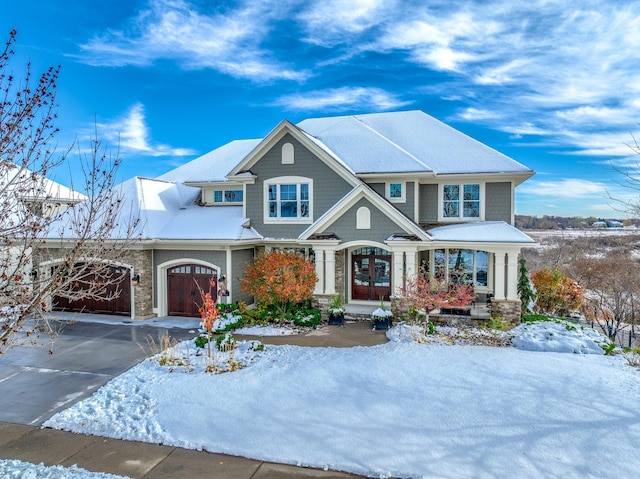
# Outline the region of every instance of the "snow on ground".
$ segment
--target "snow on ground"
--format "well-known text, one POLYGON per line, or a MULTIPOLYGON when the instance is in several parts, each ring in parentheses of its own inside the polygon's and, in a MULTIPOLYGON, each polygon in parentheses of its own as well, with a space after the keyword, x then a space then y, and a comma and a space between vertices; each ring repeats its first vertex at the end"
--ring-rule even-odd
POLYGON ((233 331, 234 334, 244 335, 263 336, 273 336, 292 335, 299 334, 300 330, 296 328, 285 327, 281 327, 270 325, 266 325, 264 326, 254 326, 239 328, 233 331))
POLYGON ((113 474, 91 472, 75 466, 69 467, 57 466, 45 466, 42 462, 38 465, 17 460, 10 460, 0 459, 0 477, 10 479, 10 478, 21 479, 128 479, 127 477, 113 474))
MULTIPOLYGON (((247 365, 243 369, 221 374, 205 373, 206 355, 196 356, 193 345, 182 349, 184 367, 161 367, 158 358, 151 358, 111 381, 89 398, 52 417, 44 426, 116 438, 130 439, 250 457, 255 459, 348 471, 376 477, 528 478, 533 477, 635 477, 640 467, 640 417, 638 413, 640 373, 619 356, 530 351, 517 348, 461 345, 444 339, 446 331, 438 331, 439 341, 421 342, 396 340, 374 347, 336 348, 309 348, 294 346, 268 346, 260 353, 244 346, 233 356, 247 365)), ((554 340, 571 342, 589 334, 577 328, 554 340)), ((523 341, 524 349, 542 339, 523 341)), ((549 336, 540 326, 540 337, 549 336)))

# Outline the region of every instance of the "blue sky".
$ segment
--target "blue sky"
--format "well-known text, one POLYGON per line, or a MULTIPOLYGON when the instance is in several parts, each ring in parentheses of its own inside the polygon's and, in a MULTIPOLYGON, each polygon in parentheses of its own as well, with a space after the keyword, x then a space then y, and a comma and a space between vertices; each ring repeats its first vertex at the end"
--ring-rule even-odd
MULTIPOLYGON (((294 123, 311 117, 398 110, 420 109, 534 169, 537 174, 518 188, 516 214, 623 217, 606 194, 625 200, 640 193, 617 185, 623 178, 614 170, 638 163, 629 146, 640 133, 640 1, 585 0, 578 2, 543 0, 491 2, 481 1, 355 0, 351 1, 255 0, 232 2, 199 0, 50 0, 39 2, 3 2, 0 33, 18 29, 16 53, 12 66, 19 77, 28 59, 37 73, 52 65, 62 65, 58 93, 61 149, 77 139, 85 146, 97 122, 100 139, 115 147, 120 137, 121 179, 136 175, 154 177, 234 139, 262 138, 284 118, 294 123)), ((55 178, 68 184, 68 172, 60 171, 55 178)))

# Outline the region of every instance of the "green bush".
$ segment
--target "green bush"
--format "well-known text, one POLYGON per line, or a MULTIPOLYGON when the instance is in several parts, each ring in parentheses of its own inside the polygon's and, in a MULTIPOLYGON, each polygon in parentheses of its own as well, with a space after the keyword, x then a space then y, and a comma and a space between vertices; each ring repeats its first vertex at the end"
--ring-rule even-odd
POLYGON ((234 349, 236 345, 236 340, 233 335, 229 333, 224 334, 219 336, 216 340, 216 346, 219 351, 230 351, 234 349))
POLYGON ((194 340, 195 346, 199 348, 203 348, 206 346, 209 341, 209 336, 206 334, 199 334, 194 340))
POLYGON ((321 320, 321 313, 319 310, 310 308, 311 309, 301 309, 297 310, 294 314, 293 321, 295 325, 305 327, 311 327, 320 324, 321 320))
POLYGON ((259 340, 253 340, 252 339, 251 344, 249 349, 252 351, 256 351, 256 352, 265 350, 265 347, 263 343, 259 340))

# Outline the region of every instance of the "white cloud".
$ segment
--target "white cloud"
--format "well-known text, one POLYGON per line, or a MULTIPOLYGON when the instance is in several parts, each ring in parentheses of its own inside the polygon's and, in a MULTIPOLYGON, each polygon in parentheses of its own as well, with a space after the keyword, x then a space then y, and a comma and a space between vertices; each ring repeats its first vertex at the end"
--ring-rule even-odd
POLYGON ((144 106, 140 103, 136 103, 121 117, 105 123, 98 124, 98 132, 101 137, 104 137, 112 143, 118 143, 120 148, 120 153, 132 153, 155 157, 160 156, 187 156, 196 154, 195 150, 184 148, 177 148, 162 144, 152 142, 150 138, 149 128, 146 122, 144 111, 144 106))
POLYGON ((148 66, 158 59, 173 59, 185 68, 198 69, 214 69, 238 78, 244 78, 259 82, 267 82, 275 79, 302 80, 307 74, 290 68, 273 59, 271 53, 262 49, 259 44, 269 33, 268 19, 273 13, 270 7, 260 2, 248 2, 246 6, 221 14, 204 15, 200 13, 184 0, 151 0, 148 9, 143 11, 134 19, 126 30, 112 30, 93 38, 81 47, 84 53, 82 60, 94 66, 120 66, 127 65, 148 66))
POLYGON ((518 193, 536 196, 550 196, 560 198, 590 198, 594 196, 602 196, 606 194, 607 189, 604 184, 580 179, 566 179, 558 181, 537 181, 533 179, 518 187, 518 193))
POLYGON ((311 111, 318 110, 341 110, 359 108, 369 111, 391 110, 405 106, 410 103, 401 100, 392 94, 378 88, 344 87, 341 88, 322 90, 283 96, 277 100, 276 104, 291 110, 311 111))
POLYGON ((396 9, 396 0, 327 0, 320 2, 311 2, 307 4, 308 8, 299 13, 296 17, 298 21, 302 23, 303 29, 306 33, 304 40, 307 42, 328 47, 344 42, 348 38, 354 38, 380 23, 385 18, 396 9))

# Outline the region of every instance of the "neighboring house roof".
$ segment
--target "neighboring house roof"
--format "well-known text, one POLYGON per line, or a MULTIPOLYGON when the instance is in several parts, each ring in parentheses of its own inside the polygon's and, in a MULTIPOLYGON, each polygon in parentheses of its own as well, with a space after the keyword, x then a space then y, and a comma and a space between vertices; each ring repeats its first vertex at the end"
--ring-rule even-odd
POLYGON ((501 153, 447 125, 421 111, 405 111, 309 119, 300 122, 296 126, 313 136, 357 174, 419 172, 439 174, 507 173, 534 173, 530 169, 501 153))
POLYGON ((86 196, 78 192, 48 178, 44 177, 25 168, 21 168, 17 166, 12 166, 3 171, 3 175, 0 179, 0 187, 15 190, 18 186, 22 191, 16 192, 17 196, 25 200, 30 200, 34 199, 45 202, 63 202, 70 203, 80 201, 86 199, 86 196), (32 188, 27 188, 30 183, 32 188))
POLYGON ((487 221, 485 222, 473 222, 451 225, 441 226, 430 229, 427 231, 434 241, 484 242, 501 243, 536 243, 530 237, 516 228, 503 221, 487 221))

